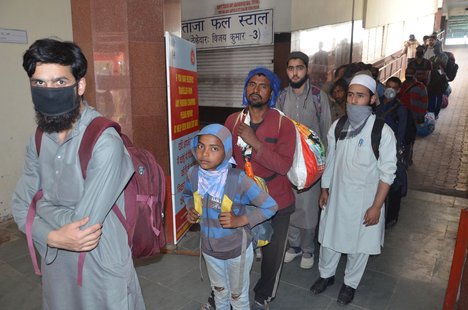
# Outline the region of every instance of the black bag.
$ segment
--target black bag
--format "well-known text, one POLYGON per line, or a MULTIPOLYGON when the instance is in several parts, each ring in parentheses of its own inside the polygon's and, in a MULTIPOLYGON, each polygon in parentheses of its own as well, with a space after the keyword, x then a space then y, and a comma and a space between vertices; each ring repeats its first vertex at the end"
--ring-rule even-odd
MULTIPOLYGON (((405 141, 403 141, 404 145, 408 145, 413 144, 416 138, 417 132, 416 124, 413 115, 411 111, 405 107, 404 107, 407 112, 407 120, 405 136, 405 141)), ((393 118, 394 122, 398 124, 399 123, 398 114, 396 110, 396 109, 391 112, 391 117, 393 118)), ((399 101, 396 105, 399 107, 401 104, 399 101)))
POLYGON ((449 84, 446 75, 444 74, 439 73, 439 70, 437 70, 433 69, 431 72, 431 76, 430 81, 427 87, 428 93, 437 94, 443 94, 446 90, 449 84))
POLYGON ((456 65, 454 54, 450 52, 443 52, 447 55, 448 59, 446 66, 444 69, 445 73, 447 77, 448 81, 453 81, 455 78, 457 74, 458 69, 459 67, 457 63, 456 65))

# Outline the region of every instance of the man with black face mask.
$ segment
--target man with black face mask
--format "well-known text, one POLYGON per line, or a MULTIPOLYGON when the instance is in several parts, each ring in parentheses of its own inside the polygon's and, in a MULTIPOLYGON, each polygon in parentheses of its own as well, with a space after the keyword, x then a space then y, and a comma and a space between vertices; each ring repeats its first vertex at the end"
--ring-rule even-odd
MULTIPOLYGON (((287 73, 289 81, 289 86, 282 91, 275 106, 289 117, 301 123, 315 131, 326 146, 326 134, 331 124, 331 112, 327 94, 315 86, 310 83, 307 75, 309 59, 307 55, 298 51, 290 53, 287 60, 287 73)), ((313 267, 314 263, 315 241, 315 233, 318 220, 319 209, 318 200, 320 193, 320 180, 307 189, 300 190, 294 189, 294 193, 296 198, 296 210, 291 216, 288 232, 288 240, 289 246, 284 258, 284 263, 289 263, 297 257, 301 257, 300 267, 304 269, 309 269, 313 267)))
POLYGON ((32 238, 41 258, 43 309, 146 309, 134 267, 125 229, 111 209, 115 202, 123 212, 125 206, 123 190, 134 171, 131 159, 118 133, 112 128, 106 129, 98 139, 93 150, 88 166, 86 179, 83 178, 78 151, 84 132, 92 120, 100 115, 83 98, 86 86, 87 61, 80 48, 72 42, 63 42, 51 39, 42 39, 33 43, 23 56, 23 67, 29 76, 32 100, 36 113, 36 122, 43 133, 30 139, 27 151, 24 169, 13 195, 12 206, 15 221, 23 232, 31 230, 32 238), (29 217, 28 207, 34 196, 36 201, 36 215, 33 219, 29 217), (86 260, 82 261, 83 253, 87 253, 86 260), (42 196, 33 195, 41 190, 42 196))

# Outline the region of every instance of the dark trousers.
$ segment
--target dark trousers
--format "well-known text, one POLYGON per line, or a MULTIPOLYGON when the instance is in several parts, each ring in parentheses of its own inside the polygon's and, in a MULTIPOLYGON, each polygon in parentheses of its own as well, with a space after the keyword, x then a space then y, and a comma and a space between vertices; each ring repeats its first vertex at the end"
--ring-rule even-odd
POLYGON ((269 302, 275 297, 280 278, 286 246, 288 228, 290 219, 290 212, 279 211, 271 220, 274 232, 270 244, 262 248, 262 252, 261 273, 260 278, 254 288, 255 296, 255 300, 261 303, 265 301, 269 302))
POLYGON ((428 111, 434 113, 436 117, 437 118, 440 112, 442 104, 442 93, 440 94, 429 93, 428 96, 428 111))

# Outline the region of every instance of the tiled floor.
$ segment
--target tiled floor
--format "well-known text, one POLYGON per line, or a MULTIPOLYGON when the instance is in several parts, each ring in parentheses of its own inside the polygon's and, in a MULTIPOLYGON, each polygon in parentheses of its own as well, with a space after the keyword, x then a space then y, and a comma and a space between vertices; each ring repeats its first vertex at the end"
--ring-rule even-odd
MULTIPOLYGON (((460 209, 468 205, 467 199, 415 191, 410 191, 408 197, 404 199, 399 221, 397 225, 387 230, 385 246, 381 255, 372 257, 369 261, 367 269, 353 303, 347 306, 348 309, 401 309, 416 310, 441 309, 450 268, 460 209)), ((177 309, 199 309, 200 303, 205 301, 210 291, 206 272, 203 265, 204 282, 200 280, 199 257, 191 255, 164 254, 150 259, 136 261, 137 269, 148 309, 172 310, 177 309)), ((2 236, 10 236, 10 240, 0 245, 0 309, 20 310, 41 309, 41 292, 39 279, 33 273, 23 236, 18 232, 13 221, 0 224, 0 232, 2 236)), ((316 265, 310 270, 299 269, 299 258, 292 262, 284 265, 277 297, 271 304, 271 309, 333 309, 342 308, 335 302, 343 278, 344 260, 340 263, 336 283, 321 295, 313 296, 308 289, 319 274, 316 265)), ((186 253, 196 252, 198 245, 198 234, 190 231, 178 248, 186 253)), ((255 262, 250 283, 255 283, 259 275, 259 263, 255 262)))
POLYGON ((417 140, 414 156, 415 164, 409 172, 410 179, 412 188, 420 190, 468 198, 468 92, 466 86, 468 83, 468 46, 463 47, 447 48, 446 49, 453 52, 460 67, 456 79, 450 83, 453 91, 449 98, 449 104, 447 108, 442 110, 434 132, 432 135, 417 140))
MULTIPOLYGON (((435 133, 431 136, 417 141, 415 152, 415 162, 410 171, 410 191, 402 203, 399 223, 386 231, 385 245, 381 255, 371 257, 365 274, 354 299, 347 309, 425 310, 441 309, 451 264, 460 211, 468 206, 467 192, 468 178, 468 138, 466 120, 468 116, 468 89, 463 87, 468 80, 468 56, 467 49, 454 49, 460 68, 448 108, 442 111, 435 133)), ((199 309, 201 303, 205 302, 210 292, 206 271, 202 263, 204 282, 200 278, 200 263, 198 255, 188 255, 198 250, 198 233, 190 231, 179 245, 178 250, 185 255, 165 254, 150 259, 135 261, 148 310, 179 310, 199 309)), ((27 252, 25 240, 12 221, 0 223, 0 309, 24 310, 41 309, 41 290, 39 278, 34 275, 27 252)), ((277 297, 271 304, 271 309, 343 309, 335 301, 343 280, 344 256, 338 268, 336 283, 321 295, 313 296, 308 289, 319 274, 316 266, 309 270, 299 269, 299 259, 284 265, 277 297)), ((259 275, 259 263, 256 261, 251 274, 251 283, 255 283, 259 275)))

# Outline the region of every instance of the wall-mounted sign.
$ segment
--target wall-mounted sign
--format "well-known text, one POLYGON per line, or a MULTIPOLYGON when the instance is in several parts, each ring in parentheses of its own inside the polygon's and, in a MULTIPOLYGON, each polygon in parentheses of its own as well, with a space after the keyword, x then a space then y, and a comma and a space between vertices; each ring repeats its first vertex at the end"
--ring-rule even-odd
POLYGON ((234 14, 216 16, 199 19, 190 20, 182 22, 182 37, 187 40, 195 44, 198 50, 232 47, 255 45, 268 45, 273 43, 273 12, 271 8, 268 10, 252 11, 234 14))
POLYGON ((248 11, 257 10, 259 9, 260 1, 261 0, 249 0, 247 1, 243 0, 245 1, 240 1, 220 4, 216 6, 216 11, 218 15, 223 14, 236 13, 244 11, 248 11))
POLYGON ((169 136, 170 142, 169 146, 170 152, 171 184, 171 195, 172 207, 168 215, 166 212, 166 226, 171 228, 168 238, 169 242, 177 244, 187 230, 190 226, 186 219, 187 212, 185 206, 182 195, 186 178, 187 171, 197 162, 191 152, 190 142, 199 130, 197 66, 196 52, 195 45, 181 38, 167 32, 165 33, 166 51, 166 66, 168 89, 169 136))
POLYGON ((26 44, 28 43, 27 38, 27 32, 23 30, 10 29, 0 28, 0 43, 11 43, 26 44))

